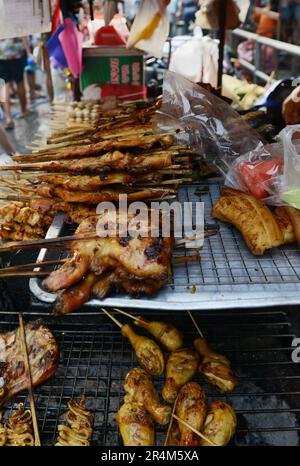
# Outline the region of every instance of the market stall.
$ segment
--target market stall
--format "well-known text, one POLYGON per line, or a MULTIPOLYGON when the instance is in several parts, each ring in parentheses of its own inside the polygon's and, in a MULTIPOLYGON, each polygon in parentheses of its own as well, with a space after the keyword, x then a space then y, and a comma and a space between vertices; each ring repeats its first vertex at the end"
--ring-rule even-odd
MULTIPOLYGON (((117 2, 107 2, 102 25, 94 35, 100 42, 83 44, 78 25, 79 6, 69 9, 63 1, 54 16, 58 22, 47 46, 57 62, 66 63, 70 71, 72 91, 80 100, 54 102, 31 146, 19 154, 14 154, 11 163, 1 166, 0 253, 8 262, 0 269, 0 279, 10 282, 21 279, 31 303, 28 307, 0 311, 0 378, 0 445, 127 446, 155 446, 298 445, 298 366, 292 361, 293 339, 299 328, 292 306, 298 309, 300 292, 299 217, 297 174, 298 145, 293 138, 299 127, 282 129, 280 142, 275 143, 269 127, 269 142, 262 127, 270 113, 264 108, 241 108, 244 95, 264 96, 265 88, 246 88, 236 81, 227 88, 241 90, 234 104, 207 83, 194 83, 179 74, 165 70, 162 96, 147 101, 144 74, 144 55, 159 52, 168 34, 166 10, 168 2, 158 1, 142 2, 126 44, 107 44, 107 28, 114 16, 117 2), (85 98, 85 88, 96 83, 91 99, 85 98)), ((226 2, 219 11, 220 49, 218 88, 222 84, 226 2)), ((273 130, 279 132, 282 124, 272 117, 273 130)), ((91 20, 95 22, 93 2, 89 2, 91 20)))

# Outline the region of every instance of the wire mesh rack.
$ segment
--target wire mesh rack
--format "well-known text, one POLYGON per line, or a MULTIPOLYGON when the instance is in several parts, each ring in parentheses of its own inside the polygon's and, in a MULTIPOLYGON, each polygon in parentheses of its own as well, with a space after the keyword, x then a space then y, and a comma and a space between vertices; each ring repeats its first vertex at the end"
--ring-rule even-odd
MULTIPOLYGON (((261 256, 254 256, 250 251, 240 233, 231 225, 215 221, 210 215, 212 207, 219 198, 222 187, 222 182, 214 180, 205 184, 201 183, 181 187, 178 194, 178 198, 181 203, 190 202, 194 204, 200 201, 204 203, 205 225, 212 226, 218 224, 220 229, 217 235, 206 238, 199 260, 173 266, 173 279, 168 286, 164 287, 156 297, 137 299, 131 299, 127 296, 123 295, 107 298, 103 303, 107 306, 111 306, 170 310, 191 309, 221 309, 239 307, 260 307, 268 301, 268 305, 295 304, 300 303, 300 252, 297 245, 291 245, 275 248, 266 252, 261 256)), ((30 279, 30 288, 33 294, 44 302, 52 303, 55 299, 55 294, 47 293, 43 288, 39 279, 30 279)), ((63 228, 63 221, 52 230, 53 235, 59 235, 63 228)), ((52 259, 54 253, 45 251, 41 259, 52 259)), ((99 304, 98 300, 91 299, 88 304, 93 305, 99 304)), ((183 255, 189 254, 187 248, 183 255)))
MULTIPOLYGON (((249 311, 245 310, 241 313, 233 310, 226 313, 219 311, 193 313, 212 348, 228 356, 240 383, 234 392, 224 396, 203 381, 199 374, 195 378, 204 389, 210 402, 220 399, 231 404, 237 412, 237 433, 232 441, 232 445, 298 445, 300 425, 300 377, 298 367, 291 359, 293 334, 287 312, 275 309, 268 312, 249 311)), ((139 365, 128 341, 122 337, 118 329, 100 312, 80 312, 60 318, 52 316, 44 309, 39 309, 25 315, 26 320, 34 320, 42 315, 44 321, 55 335, 60 347, 60 366, 52 378, 35 389, 40 430, 43 445, 53 445, 56 437, 57 426, 62 420, 70 397, 79 398, 82 391, 86 394, 88 408, 95 414, 93 445, 120 445, 121 443, 115 419, 116 411, 122 405, 124 377, 131 368, 139 365)), ((176 313, 172 315, 172 322, 183 330, 185 337, 185 344, 191 346, 193 340, 197 335, 188 314, 176 313)), ((17 315, 13 313, 0 313, 0 331, 5 332, 17 326, 17 315)), ((7 404, 5 411, 5 419, 17 407, 17 403, 24 400, 24 395, 20 394, 7 404)), ((166 428, 157 428, 156 439, 157 445, 162 445, 165 437, 166 428)), ((155 378, 155 384, 160 393, 164 381, 163 378, 155 378)), ((158 318, 155 312, 142 313, 148 319, 158 318)), ((170 314, 161 312, 159 318, 166 321, 170 320, 170 314)), ((120 320, 125 323, 126 319, 121 316, 120 320)))

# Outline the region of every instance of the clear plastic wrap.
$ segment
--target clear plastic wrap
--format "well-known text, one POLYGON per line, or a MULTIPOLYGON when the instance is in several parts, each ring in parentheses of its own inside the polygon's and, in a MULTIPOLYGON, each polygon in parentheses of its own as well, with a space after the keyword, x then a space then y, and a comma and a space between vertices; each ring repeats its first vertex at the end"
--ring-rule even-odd
POLYGON ((255 149, 237 158, 228 171, 226 178, 226 185, 252 193, 256 197, 271 205, 282 205, 287 204, 300 209, 300 125, 295 125, 284 128, 279 135, 281 143, 265 145, 261 144, 255 149))
POLYGON ((168 71, 165 75, 163 94, 163 104, 157 116, 157 123, 159 128, 165 131, 181 128, 187 132, 190 145, 209 163, 214 164, 221 174, 225 177, 232 164, 241 154, 253 150, 263 142, 259 134, 247 124, 245 120, 223 100, 216 96, 199 85, 192 82, 178 74, 168 71))

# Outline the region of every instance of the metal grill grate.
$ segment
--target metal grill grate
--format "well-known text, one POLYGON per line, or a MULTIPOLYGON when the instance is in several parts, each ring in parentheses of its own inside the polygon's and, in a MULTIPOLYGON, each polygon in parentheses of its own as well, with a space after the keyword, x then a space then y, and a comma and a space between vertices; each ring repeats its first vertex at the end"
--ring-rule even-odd
MULTIPOLYGON (((206 238, 201 255, 201 260, 184 264, 173 266, 173 281, 161 290, 157 296, 153 298, 131 299, 126 296, 108 298, 103 302, 108 306, 179 310, 183 309, 221 309, 239 307, 257 307, 266 305, 293 304, 299 303, 300 287, 300 257, 298 245, 285 246, 268 251, 262 256, 255 256, 250 252, 241 235, 236 229, 228 224, 217 222, 221 228, 218 235, 206 238)), ((209 225, 217 224, 215 220, 211 219, 210 214, 213 205, 219 199, 222 184, 214 180, 206 184, 195 184, 181 187, 178 195, 180 202, 204 202, 205 214, 205 223, 209 225)), ((30 287, 35 296, 46 302, 53 302, 56 296, 46 292, 42 288, 40 281, 33 278, 30 282, 30 287)), ((46 254, 45 258, 49 259, 53 258, 53 251, 46 254)), ((91 305, 100 304, 96 299, 90 301, 91 305)), ((59 234, 58 227, 55 234, 59 234)))
MULTIPOLYGON (((229 357, 239 380, 239 385, 233 393, 226 396, 221 395, 213 388, 203 382, 200 375, 196 377, 206 391, 209 401, 219 399, 229 402, 237 410, 238 422, 238 431, 232 443, 238 445, 298 445, 300 425, 300 378, 298 366, 291 361, 291 343, 293 336, 287 313, 275 310, 271 312, 253 312, 245 311, 238 311, 198 313, 193 313, 211 345, 217 350, 229 357)), ((61 350, 61 357, 59 369, 51 380, 36 388, 38 412, 43 444, 50 445, 54 442, 57 427, 67 406, 68 399, 73 396, 78 397, 83 389, 86 395, 89 409, 94 412, 95 420, 93 443, 100 445, 118 445, 120 441, 114 415, 122 403, 124 378, 129 369, 138 364, 129 343, 120 335, 119 331, 104 315, 94 312, 78 313, 57 319, 43 310, 43 318, 58 340, 61 350)), ((186 345, 190 346, 196 335, 193 325, 186 314, 178 313, 172 315, 172 322, 184 331, 186 345)), ((17 326, 17 316, 12 313, 1 313, 0 318, 0 331, 5 332, 17 326)), ((21 394, 8 404, 6 415, 24 398, 21 394)), ((41 316, 39 308, 25 316, 28 321, 41 316)), ((166 431, 159 428, 157 432, 157 444, 162 444, 166 431)), ((170 319, 170 313, 160 313, 159 318, 166 321, 170 319)), ((154 380, 157 387, 161 392, 163 379, 159 378, 154 380)), ((155 319, 155 313, 142 313, 146 318, 155 319)), ((120 320, 127 321, 121 316, 120 320)))

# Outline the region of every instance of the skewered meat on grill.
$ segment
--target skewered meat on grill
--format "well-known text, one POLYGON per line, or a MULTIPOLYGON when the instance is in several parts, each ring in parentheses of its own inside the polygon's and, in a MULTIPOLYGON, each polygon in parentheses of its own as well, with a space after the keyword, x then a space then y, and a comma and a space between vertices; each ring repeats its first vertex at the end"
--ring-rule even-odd
POLYGON ((90 272, 78 283, 72 286, 68 289, 58 296, 54 304, 53 310, 56 315, 60 315, 69 313, 77 309, 83 305, 89 299, 92 289, 95 284, 99 280, 97 276, 91 272, 90 272))
POLYGON ((68 411, 64 416, 65 424, 60 424, 58 427, 58 437, 55 446, 90 446, 93 430, 93 416, 90 411, 87 410, 85 404, 85 399, 84 395, 81 395, 79 403, 72 398, 68 403, 68 411))
POLYGON ((107 169, 117 171, 122 171, 135 173, 139 173, 166 168, 172 166, 172 155, 167 152, 163 154, 147 155, 134 155, 127 153, 122 153, 118 151, 114 151, 113 153, 108 153, 102 156, 96 157, 90 157, 82 159, 55 160, 43 163, 21 164, 17 167, 20 169, 25 168, 29 168, 34 171, 39 171, 42 169, 43 171, 62 172, 71 172, 78 173, 82 172, 97 173, 101 176, 101 172, 105 169, 107 174, 107 169))
MULTIPOLYGON (((207 411, 207 405, 205 393, 198 384, 194 382, 191 382, 182 387, 177 398, 175 411, 178 417, 187 423, 197 431, 201 431, 201 429, 205 420, 207 411)), ((190 429, 178 421, 179 430, 181 434, 180 441, 181 446, 199 446, 199 437, 190 429)))
POLYGON ((128 186, 139 183, 155 182, 159 182, 162 180, 163 174, 152 172, 144 174, 134 175, 124 172, 114 172, 108 173, 104 171, 100 176, 74 175, 58 174, 51 174, 39 175, 38 180, 42 181, 54 186, 61 186, 69 190, 88 191, 92 191, 106 185, 117 184, 128 185, 128 186))
POLYGON ((116 420, 119 426, 120 432, 123 440, 124 446, 153 446, 155 437, 154 424, 150 414, 142 407, 136 403, 130 402, 125 402, 119 410, 116 416, 116 420))
POLYGON ((172 352, 167 362, 166 367, 166 380, 165 384, 163 388, 162 395, 165 401, 169 403, 174 403, 178 393, 181 387, 189 381, 195 374, 197 370, 199 362, 199 357, 197 352, 191 349, 182 348, 176 351, 172 352))
POLYGON ((157 344, 152 340, 144 336, 139 335, 134 332, 130 325, 127 324, 122 326, 121 331, 123 336, 127 337, 132 345, 138 360, 143 369, 153 376, 158 376, 162 374, 165 366, 163 353, 157 344))
POLYGON ((276 221, 269 208, 258 199, 251 195, 238 190, 227 188, 223 190, 222 195, 213 208, 212 213, 212 217, 233 224, 242 234, 248 246, 254 255, 259 255, 263 254, 265 250, 281 245, 283 242, 283 235, 276 221))
MULTIPOLYGON (((97 275, 100 275, 109 270, 117 270, 119 274, 131 279, 135 279, 166 280, 169 275, 169 263, 173 242, 172 238, 157 238, 145 237, 139 238, 107 237, 81 241, 73 241, 71 247, 74 257, 67 262, 59 269, 55 271, 44 281, 44 285, 51 291, 56 291, 69 287, 80 280, 89 269, 97 275)), ((101 216, 88 217, 89 218, 80 224, 76 231, 77 235, 95 234, 97 224, 101 216)))
MULTIPOLYGON (((19 392, 28 388, 24 364, 24 357, 21 344, 20 329, 6 333, 0 334, 0 362, 2 363, 0 367, 0 406, 19 392)), ((46 326, 40 321, 27 324, 25 328, 26 338, 33 387, 37 385, 51 377, 57 368, 59 355, 57 343, 54 337, 46 326)))
POLYGON ((151 333, 156 339, 158 341, 170 351, 174 351, 178 349, 182 346, 183 340, 183 335, 174 325, 163 322, 157 321, 152 321, 150 322, 141 317, 137 317, 135 321, 136 325, 145 329, 151 333))
POLYGON ((165 406, 161 404, 157 393, 153 384, 152 377, 147 372, 140 368, 134 368, 126 375, 124 389, 126 393, 125 402, 131 402, 136 403, 145 408, 157 423, 163 425, 168 424, 170 420, 171 410, 170 406, 165 406))
MULTIPOLYGON (((68 147, 55 153, 43 154, 39 154, 39 161, 58 160, 69 158, 82 158, 103 153, 102 152, 123 150, 135 148, 145 149, 149 149, 157 144, 163 147, 168 147, 172 145, 174 141, 173 135, 165 135, 155 134, 157 135, 142 136, 127 138, 123 138, 119 140, 113 140, 115 139, 101 141, 94 144, 82 145, 81 147, 73 146, 68 147)), ((23 155, 21 156, 13 156, 13 160, 24 162, 35 162, 37 157, 36 155, 23 155)))
MULTIPOLYGON (((236 427, 237 423, 236 414, 231 406, 221 401, 215 401, 209 408, 206 419, 204 424, 203 433, 207 438, 219 446, 224 446, 228 444, 230 440, 234 435, 236 431, 236 427)), ((201 446, 212 446, 209 442, 203 439, 201 441, 201 446)))
POLYGON ((33 435, 32 420, 31 410, 24 410, 22 402, 18 406, 18 410, 11 415, 8 420, 6 427, 7 437, 6 441, 5 446, 34 446, 35 444, 33 435))
POLYGON ((38 239, 43 238, 45 235, 47 230, 53 219, 53 214, 42 215, 38 210, 23 202, 12 202, 0 208, 0 238, 4 240, 8 239, 15 240, 38 239))
POLYGON ((234 389, 237 384, 236 378, 234 375, 230 365, 230 361, 224 356, 215 352, 210 349, 206 340, 202 338, 197 338, 199 339, 194 340, 194 346, 197 351, 202 359, 199 368, 199 370, 207 381, 218 388, 222 392, 230 392, 234 389))
POLYGON ((169 193, 169 189, 159 189, 151 190, 153 189, 138 190, 135 192, 127 192, 124 190, 108 189, 90 192, 84 191, 71 191, 59 186, 42 184, 36 188, 37 194, 46 197, 56 197, 61 199, 67 203, 78 203, 94 205, 103 202, 119 202, 120 196, 122 194, 127 194, 127 200, 128 202, 155 198, 162 199, 169 193))
POLYGON ((3 412, 0 412, 0 447, 5 445, 7 438, 7 432, 6 428, 3 423, 2 420, 3 416, 3 412))

